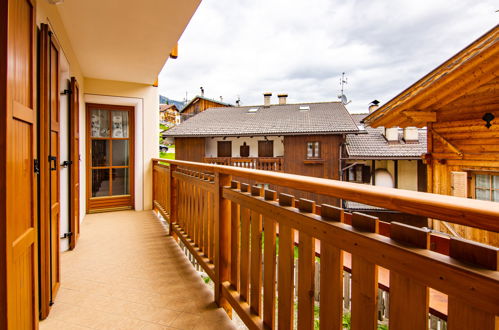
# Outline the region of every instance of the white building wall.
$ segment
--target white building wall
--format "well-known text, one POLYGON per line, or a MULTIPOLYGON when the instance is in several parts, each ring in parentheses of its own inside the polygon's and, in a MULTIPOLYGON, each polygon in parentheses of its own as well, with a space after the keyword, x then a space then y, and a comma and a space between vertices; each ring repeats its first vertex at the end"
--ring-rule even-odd
MULTIPOLYGON (((232 157, 240 157, 240 145, 241 147, 245 141, 250 148, 250 157, 258 157, 258 141, 265 140, 264 137, 258 136, 260 137, 228 137, 224 140, 223 137, 207 138, 205 140, 205 157, 217 157, 217 147, 218 141, 231 141, 232 143, 232 157)), ((267 136, 268 140, 274 141, 274 157, 280 157, 284 155, 284 136, 267 136)))

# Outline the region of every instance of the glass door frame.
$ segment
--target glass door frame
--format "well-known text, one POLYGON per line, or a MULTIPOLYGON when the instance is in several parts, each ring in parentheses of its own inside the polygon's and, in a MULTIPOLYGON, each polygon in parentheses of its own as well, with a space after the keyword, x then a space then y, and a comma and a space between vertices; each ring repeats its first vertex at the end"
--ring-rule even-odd
MULTIPOLYGON (((134 151, 135 147, 135 127, 134 106, 128 106, 90 103, 86 103, 86 163, 87 167, 86 172, 86 203, 87 213, 91 213, 130 209, 134 209, 134 181, 135 155, 134 151), (129 194, 125 195, 107 196, 92 197, 92 180, 93 182, 92 171, 93 167, 92 162, 92 146, 91 125, 91 114, 92 110, 119 111, 128 111, 128 130, 129 152, 128 166, 129 172, 129 194)), ((108 166, 96 166, 99 167, 106 167, 110 168, 110 175, 109 180, 112 187, 112 170, 115 166, 112 165, 112 160, 110 158, 108 166)), ((118 140, 123 140, 123 138, 112 138, 112 129, 109 134, 111 136, 104 138, 109 141, 118 140)), ((109 146, 110 153, 112 158, 112 144, 110 141, 109 146)), ((110 129, 113 121, 109 121, 110 129)), ((117 166, 117 168, 123 168, 123 166, 117 166)))

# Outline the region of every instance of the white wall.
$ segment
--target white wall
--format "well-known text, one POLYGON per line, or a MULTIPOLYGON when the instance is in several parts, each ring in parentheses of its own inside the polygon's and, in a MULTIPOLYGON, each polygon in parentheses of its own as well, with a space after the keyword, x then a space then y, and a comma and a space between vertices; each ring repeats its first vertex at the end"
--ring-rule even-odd
MULTIPOLYGON (((232 157, 240 157, 240 145, 241 147, 245 141, 250 148, 250 157, 258 157, 258 141, 265 140, 263 136, 257 137, 228 137, 224 140, 223 137, 209 138, 205 138, 205 157, 217 157, 217 141, 231 141, 232 143, 232 157)), ((284 138, 283 136, 267 136, 268 140, 274 141, 274 157, 279 157, 284 155, 284 146, 283 142, 284 138)))

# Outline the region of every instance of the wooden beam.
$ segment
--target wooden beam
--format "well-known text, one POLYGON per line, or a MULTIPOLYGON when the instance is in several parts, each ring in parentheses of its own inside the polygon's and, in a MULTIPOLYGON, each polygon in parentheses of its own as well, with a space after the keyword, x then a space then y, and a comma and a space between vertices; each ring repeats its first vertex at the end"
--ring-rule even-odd
POLYGON ((406 117, 416 122, 436 122, 437 120, 436 112, 434 111, 413 110, 406 110, 401 112, 406 117))
POLYGON ((434 130, 432 132, 433 136, 454 152, 461 158, 463 157, 463 152, 447 140, 434 130))

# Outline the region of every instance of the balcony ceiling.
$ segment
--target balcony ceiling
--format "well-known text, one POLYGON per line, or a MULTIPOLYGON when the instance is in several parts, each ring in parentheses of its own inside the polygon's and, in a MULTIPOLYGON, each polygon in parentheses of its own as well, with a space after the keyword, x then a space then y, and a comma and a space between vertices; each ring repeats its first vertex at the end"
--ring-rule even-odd
POLYGON ((197 8, 201 0, 185 0, 181 1, 165 0, 67 0, 57 6, 82 70, 85 77, 110 80, 127 81, 149 84, 153 84, 169 56, 171 50, 177 42, 197 8))

